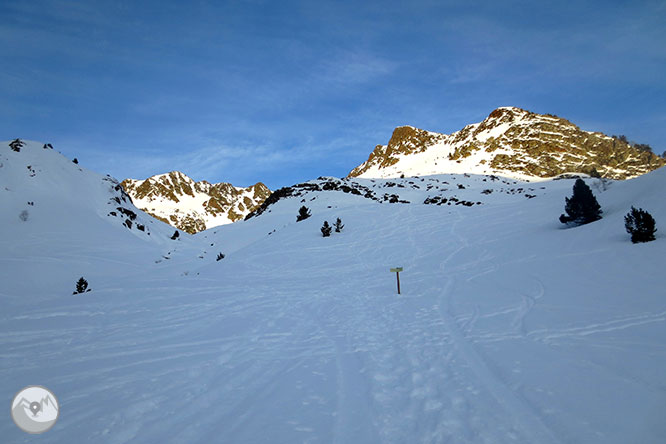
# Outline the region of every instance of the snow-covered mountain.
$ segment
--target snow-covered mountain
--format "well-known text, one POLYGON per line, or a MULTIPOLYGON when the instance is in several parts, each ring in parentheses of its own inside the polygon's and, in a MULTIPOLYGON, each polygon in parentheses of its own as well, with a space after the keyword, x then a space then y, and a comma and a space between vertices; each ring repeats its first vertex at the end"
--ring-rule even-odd
MULTIPOLYGON (((174 233, 174 228, 148 215, 136 207, 115 178, 93 172, 65 157, 48 144, 31 141, 16 140, 11 142, 0 142, 0 200, 2 207, 0 214, 0 225, 2 232, 2 257, 13 264, 11 276, 12 294, 34 296, 35 292, 52 293, 53 288, 74 290, 74 284, 81 275, 92 281, 106 280, 113 281, 115 276, 128 272, 134 273, 139 263, 144 263, 147 257, 158 259, 183 243, 171 239, 174 233), (122 260, 118 260, 114 252, 119 244, 126 247, 122 260)), ((8 285, 9 277, 5 275, 2 286, 8 285)))
MULTIPOLYGON (((451 174, 405 179, 322 178, 276 191, 249 219, 171 240, 174 229, 126 203, 122 207, 137 214, 129 230, 114 198, 123 198, 112 182, 33 142, 16 152, 0 142, 0 352, 0 398, 9 400, 26 385, 43 385, 55 393, 61 407, 57 424, 38 438, 45 443, 80 442, 137 443, 173 442, 510 443, 662 443, 666 430, 662 412, 666 402, 663 370, 666 366, 665 230, 666 212, 666 167, 627 181, 586 179, 603 209, 602 220, 571 229, 557 221, 574 182, 568 179, 527 182, 495 176, 451 174), (657 240, 644 244, 631 244, 622 219, 632 205, 648 210, 657 221, 657 240), (345 229, 324 239, 319 228, 341 217, 345 229), (86 277, 93 291, 72 295, 78 277, 86 277), (311 209, 310 218, 295 222, 300 205, 311 209), (400 267, 401 296, 397 294, 394 268, 400 267)), ((8 419, 0 422, 2 442, 34 442, 8 419)))
POLYGON ((542 115, 513 107, 503 107, 495 110, 482 122, 469 125, 457 132, 446 135, 406 126, 396 128, 388 144, 377 146, 366 161, 351 171, 349 177, 382 178, 453 173, 492 174, 521 179, 547 178, 566 173, 591 173, 595 169, 603 178, 624 179, 644 174, 666 164, 666 160, 649 152, 643 151, 630 145, 625 141, 596 132, 584 131, 565 119, 550 115, 542 115))
POLYGON ((194 233, 217 226, 234 222, 242 219, 249 213, 257 208, 270 194, 270 190, 261 182, 246 188, 236 187, 228 183, 220 183, 212 184, 206 181, 196 182, 182 172, 174 171, 169 173, 153 176, 144 180, 125 179, 120 183, 138 207, 157 218, 189 233, 194 233))

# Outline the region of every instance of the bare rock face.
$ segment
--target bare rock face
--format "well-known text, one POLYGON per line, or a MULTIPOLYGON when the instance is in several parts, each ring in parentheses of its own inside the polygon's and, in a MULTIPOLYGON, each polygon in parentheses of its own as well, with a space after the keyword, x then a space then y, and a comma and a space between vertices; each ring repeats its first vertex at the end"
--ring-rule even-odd
POLYGON ((174 171, 169 173, 153 176, 144 180, 125 179, 121 184, 132 199, 136 206, 155 217, 175 227, 192 234, 216 226, 241 220, 248 214, 258 208, 272 192, 261 182, 246 188, 236 187, 228 183, 212 184, 206 181, 196 182, 183 173, 174 171))
POLYGON ((388 144, 376 146, 367 161, 352 170, 349 177, 381 178, 453 173, 490 174, 523 179, 553 177, 567 173, 600 174, 603 178, 624 179, 644 174, 666 164, 666 160, 638 146, 633 146, 625 140, 607 136, 601 133, 584 131, 566 119, 551 115, 540 115, 512 106, 495 109, 483 122, 469 125, 459 131, 449 135, 440 134, 406 126, 396 128, 388 144))

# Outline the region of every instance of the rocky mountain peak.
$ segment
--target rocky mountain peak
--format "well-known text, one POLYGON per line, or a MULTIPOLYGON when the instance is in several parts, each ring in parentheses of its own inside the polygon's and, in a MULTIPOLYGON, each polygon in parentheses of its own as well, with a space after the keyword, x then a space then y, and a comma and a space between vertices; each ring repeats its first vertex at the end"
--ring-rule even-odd
POLYGON ((505 123, 514 121, 519 118, 532 114, 534 114, 528 111, 517 107, 508 106, 506 107, 499 107, 491 112, 486 120, 498 120, 505 123))
POLYGON ((156 175, 144 180, 125 179, 121 184, 138 207, 157 218, 189 233, 195 233, 216 226, 241 220, 249 213, 257 208, 272 193, 261 181, 249 187, 236 187, 229 183, 210 183, 206 181, 195 181, 181 171, 172 172, 156 175))
POLYGON ((522 179, 554 177, 564 173, 598 173, 605 177, 616 179, 624 179, 637 176, 658 168, 666 163, 663 158, 629 144, 625 141, 596 132, 585 131, 567 120, 550 114, 539 114, 515 107, 501 107, 494 110, 481 122, 468 125, 459 131, 446 135, 406 126, 396 128, 387 145, 377 145, 366 162, 353 169, 348 176, 355 177, 380 178, 454 173, 491 174, 522 179))
POLYGON ((407 155, 421 151, 425 147, 435 144, 442 139, 441 135, 410 126, 402 126, 395 129, 388 143, 386 154, 400 154, 407 155))

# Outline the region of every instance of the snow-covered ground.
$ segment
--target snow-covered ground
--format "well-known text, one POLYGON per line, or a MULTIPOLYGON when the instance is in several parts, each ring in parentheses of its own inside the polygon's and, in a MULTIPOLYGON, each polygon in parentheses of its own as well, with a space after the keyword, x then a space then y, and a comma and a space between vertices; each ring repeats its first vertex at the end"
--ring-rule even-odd
MULTIPOLYGON (((666 243, 661 230, 655 242, 633 245, 624 231, 623 217, 632 205, 649 210, 661 228, 666 220, 666 168, 595 192, 604 212, 602 221, 566 230, 557 219, 574 182, 567 180, 523 184, 477 176, 437 176, 389 181, 350 180, 381 193, 397 193, 411 204, 381 203, 342 191, 309 192, 280 201, 256 218, 171 241, 172 228, 158 222, 150 224, 151 236, 128 229, 106 211, 108 189, 99 177, 49 152, 11 152, 0 145, 0 200, 0 299, 0 396, 8 402, 25 385, 44 385, 57 395, 61 410, 57 425, 38 438, 41 442, 157 443, 161 442, 298 443, 662 443, 666 438, 666 381, 666 277, 663 273, 666 243), (426 197, 454 196, 481 205, 423 205, 426 197), (346 224, 342 232, 323 239, 318 229, 338 217, 346 224), (88 278, 92 292, 71 295, 78 277, 88 278), (297 209, 303 204, 312 209, 312 217, 296 224, 297 209), (44 174, 31 177, 23 162, 40 163, 44 174), (400 296, 390 267, 403 267, 400 296), (32 201, 26 222, 17 216, 32 201)), ((32 442, 36 439, 13 425, 8 410, 0 420, 2 442, 32 442)))

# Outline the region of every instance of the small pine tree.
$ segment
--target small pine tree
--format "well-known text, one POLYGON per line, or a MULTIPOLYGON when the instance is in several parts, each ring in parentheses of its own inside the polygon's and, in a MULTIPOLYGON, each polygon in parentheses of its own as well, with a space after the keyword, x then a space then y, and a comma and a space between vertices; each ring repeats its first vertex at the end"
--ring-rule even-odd
POLYGON ((324 221, 324 223, 320 230, 321 230, 323 238, 324 237, 329 237, 331 233, 332 228, 328 223, 327 221, 324 221))
POLYGON ((306 206, 302 206, 299 210, 296 221, 299 222, 308 218, 312 215, 310 211, 306 206))
POLYGON ((573 194, 571 198, 565 198, 565 210, 568 215, 562 214, 559 219, 561 223, 567 224, 571 223, 575 225, 583 225, 601 219, 602 210, 591 190, 580 177, 576 181, 573 187, 573 194))
POLYGON ((631 242, 636 243, 647 242, 655 240, 655 232, 657 231, 654 218, 646 211, 642 209, 637 209, 632 206, 630 212, 624 217, 626 230, 631 236, 631 242))
POLYGON ((225 256, 224 254, 220 252, 217 256, 217 259, 215 260, 219 261, 226 257, 225 256))
POLYGON ((177 229, 171 237, 172 240, 175 240, 179 238, 179 233, 177 229))
POLYGON ((335 231, 335 232, 340 233, 344 227, 340 218, 337 218, 335 224, 334 223, 335 231))
POLYGON ((76 286, 76 291, 72 293, 75 294, 82 294, 82 293, 90 291, 88 287, 88 282, 82 277, 77 281, 76 286))

